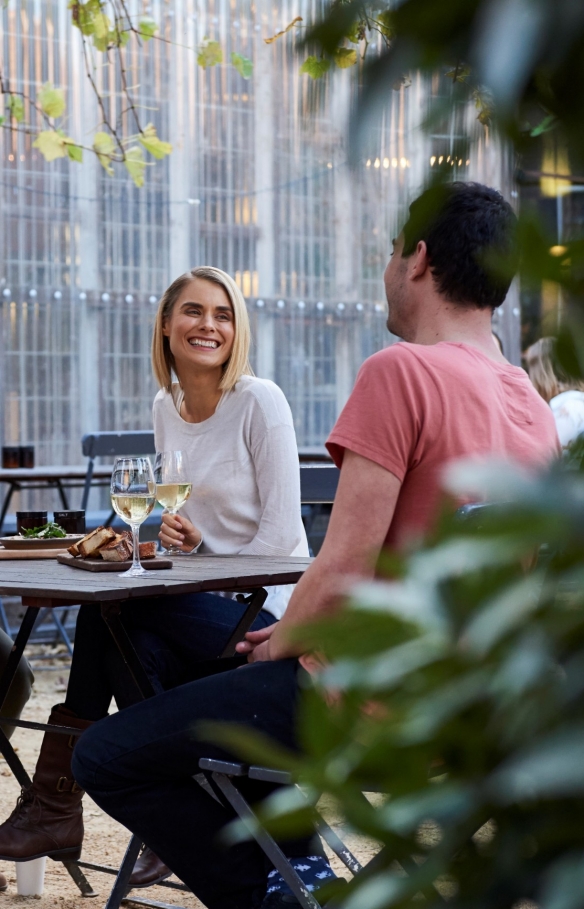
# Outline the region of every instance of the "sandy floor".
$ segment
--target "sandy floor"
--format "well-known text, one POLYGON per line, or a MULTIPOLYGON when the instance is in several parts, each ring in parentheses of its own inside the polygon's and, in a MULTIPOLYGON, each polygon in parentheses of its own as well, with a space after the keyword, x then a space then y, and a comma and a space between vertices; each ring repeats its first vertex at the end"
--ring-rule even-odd
MULTIPOLYGON (((85 907, 104 904, 113 882, 113 877, 92 871, 85 872, 98 896, 93 904, 82 899, 77 888, 62 865, 48 860, 43 897, 29 898, 17 896, 14 865, 0 863, 0 870, 8 877, 8 891, 0 894, 0 909, 34 902, 35 909, 57 906, 67 909, 78 907, 83 903, 85 907)), ((83 860, 114 866, 119 864, 128 841, 128 833, 106 815, 86 796, 84 802, 85 839, 83 853, 83 860)), ((33 693, 22 718, 42 722, 46 721, 52 705, 62 700, 66 686, 67 672, 65 668, 57 668, 52 671, 37 672, 33 693)), ((16 729, 12 742, 27 770, 32 776, 43 733, 16 729)), ((19 787, 5 763, 0 757, 0 816, 3 820, 11 811, 18 795, 19 787)), ((191 895, 164 888, 154 887, 136 892, 151 899, 192 909, 200 909, 202 904, 191 895)), ((365 860, 373 854, 373 844, 356 843, 352 841, 351 846, 361 860, 365 860)), ((342 872, 336 857, 333 864, 338 874, 342 872)), ((55 660, 54 666, 65 665, 55 660)))

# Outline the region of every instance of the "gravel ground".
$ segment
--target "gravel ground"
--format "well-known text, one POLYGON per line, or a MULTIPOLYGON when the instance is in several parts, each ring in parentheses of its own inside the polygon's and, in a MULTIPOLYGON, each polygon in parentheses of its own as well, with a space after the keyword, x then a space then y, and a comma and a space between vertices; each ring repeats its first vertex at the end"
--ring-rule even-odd
MULTIPOLYGON (((0 870, 8 877, 8 891, 0 894, 0 909, 34 902, 35 909, 41 909, 58 906, 62 909, 74 909, 82 904, 86 907, 104 904, 113 882, 113 877, 87 870, 87 876, 98 896, 94 903, 85 902, 62 864, 48 860, 44 895, 35 898, 19 897, 16 893, 15 869, 13 864, 0 863, 0 870)), ((128 841, 128 832, 106 815, 86 795, 84 802, 85 839, 83 853, 84 860, 112 866, 119 865, 128 841)), ((67 679, 66 664, 56 658, 51 664, 51 670, 37 672, 32 696, 24 712, 23 718, 44 723, 53 705, 63 700, 67 679)), ((32 775, 40 746, 42 733, 16 729, 12 742, 28 772, 32 775)), ((13 808, 20 790, 5 762, 0 757, 0 818, 5 819, 13 808)), ((146 897, 190 909, 201 909, 202 904, 191 895, 158 887, 140 891, 146 897)), ((362 862, 372 856, 375 850, 374 844, 356 841, 349 836, 346 840, 362 862)), ((342 874, 344 870, 335 857, 332 863, 337 873, 342 874)), ((30 657, 33 661, 36 648, 32 647, 30 657)), ((331 821, 330 811, 324 811, 331 821)))

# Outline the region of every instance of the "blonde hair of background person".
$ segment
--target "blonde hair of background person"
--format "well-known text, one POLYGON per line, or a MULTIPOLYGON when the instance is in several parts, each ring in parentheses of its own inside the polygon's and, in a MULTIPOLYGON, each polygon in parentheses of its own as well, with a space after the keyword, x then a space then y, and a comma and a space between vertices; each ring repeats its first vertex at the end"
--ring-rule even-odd
POLYGON ((175 279, 161 297, 154 327, 151 354, 153 372, 160 386, 170 393, 172 392, 172 374, 175 370, 174 358, 171 351, 169 339, 164 333, 164 328, 169 320, 177 300, 186 286, 194 279, 204 279, 222 287, 225 291, 233 308, 235 333, 231 355, 223 367, 224 371, 219 387, 221 391, 229 391, 234 387, 242 375, 254 375, 249 360, 251 334, 248 313, 242 293, 233 279, 228 274, 217 268, 209 266, 200 266, 192 269, 175 279))
POLYGON ((564 392, 572 390, 584 392, 584 382, 570 377, 565 373, 556 361, 554 356, 555 342, 554 337, 543 337, 527 349, 523 355, 524 362, 531 381, 535 388, 544 400, 549 403, 551 399, 564 392))
POLYGON ((558 436, 563 449, 567 449, 576 438, 583 436, 584 432, 584 382, 568 376, 557 362, 554 355, 555 341, 554 337, 544 337, 528 348, 523 357, 532 383, 539 394, 550 406, 555 420, 558 436))

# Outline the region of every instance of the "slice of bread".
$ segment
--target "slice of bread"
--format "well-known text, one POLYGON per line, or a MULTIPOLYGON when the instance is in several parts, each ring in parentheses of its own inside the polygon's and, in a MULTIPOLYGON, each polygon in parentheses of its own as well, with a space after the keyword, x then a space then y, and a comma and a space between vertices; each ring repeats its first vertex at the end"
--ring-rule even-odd
POLYGON ((79 556, 79 551, 77 542, 76 544, 75 542, 72 546, 68 547, 67 552, 73 556, 75 557, 79 556))
POLYGON ((80 555, 85 558, 95 556, 101 548, 116 537, 116 532, 110 527, 108 528, 101 526, 77 543, 77 547, 80 555))
POLYGON ((99 554, 105 561, 121 562, 126 561, 132 557, 132 550, 128 542, 122 534, 117 534, 115 538, 99 549, 99 554))
POLYGON ((139 543, 139 554, 140 560, 154 559, 156 556, 157 544, 154 540, 150 542, 139 543))

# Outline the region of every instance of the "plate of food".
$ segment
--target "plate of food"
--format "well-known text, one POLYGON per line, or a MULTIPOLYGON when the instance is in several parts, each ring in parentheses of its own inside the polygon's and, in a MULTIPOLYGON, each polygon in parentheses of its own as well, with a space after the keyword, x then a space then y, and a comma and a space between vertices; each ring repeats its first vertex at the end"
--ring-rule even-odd
POLYGON ((41 526, 27 530, 18 535, 0 538, 0 545, 6 549, 20 550, 45 549, 66 549, 83 538, 83 534, 69 535, 57 524, 50 522, 41 526))

